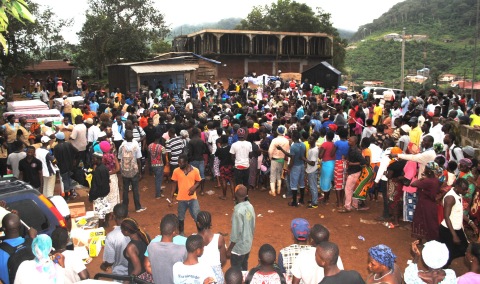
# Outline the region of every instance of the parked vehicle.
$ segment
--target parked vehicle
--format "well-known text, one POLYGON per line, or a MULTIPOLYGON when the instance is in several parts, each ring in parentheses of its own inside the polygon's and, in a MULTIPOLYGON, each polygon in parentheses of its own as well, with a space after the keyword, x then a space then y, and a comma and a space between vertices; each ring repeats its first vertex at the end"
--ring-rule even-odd
POLYGON ((45 234, 50 235, 56 227, 60 227, 67 228, 67 223, 65 219, 50 200, 38 191, 25 182, 13 178, 11 179, 0 180, 0 200, 5 201, 10 209, 17 211, 20 218, 25 224, 36 229, 39 234, 45 234))

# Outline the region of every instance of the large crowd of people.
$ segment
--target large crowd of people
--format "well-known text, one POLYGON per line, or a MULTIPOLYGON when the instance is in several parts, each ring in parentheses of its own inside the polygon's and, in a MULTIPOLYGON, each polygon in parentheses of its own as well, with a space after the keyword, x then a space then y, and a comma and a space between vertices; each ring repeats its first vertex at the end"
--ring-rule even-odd
MULTIPOLYGON (((150 88, 146 82, 137 93, 123 93, 118 89, 85 91, 81 81, 71 95, 57 89, 56 95, 63 99, 61 124, 47 118, 41 123, 28 123, 24 117, 7 116, 1 123, 0 175, 11 173, 48 197, 54 196, 57 177, 65 200, 76 199, 75 184, 89 187, 89 197, 100 226, 109 227, 109 220, 117 224, 107 236, 101 269, 120 275, 132 275, 152 283, 403 283, 480 283, 480 249, 477 241, 480 222, 480 167, 473 146, 461 146, 460 125, 468 125, 480 131, 480 107, 470 95, 423 90, 414 94, 386 92, 381 96, 372 92, 347 93, 332 91, 324 92, 320 85, 277 79, 255 89, 239 82, 192 84, 187 88, 179 88, 172 80, 150 88), (315 210, 331 201, 336 203, 338 215, 370 210, 368 203, 382 197, 383 209, 377 220, 392 229, 404 222, 411 222, 413 261, 403 273, 395 262, 396 256, 389 247, 380 244, 369 249, 368 278, 364 280, 357 271, 344 270, 337 245, 329 241, 329 230, 320 224, 311 225, 304 219, 294 219, 291 227, 296 243, 277 252, 270 244, 263 244, 258 251, 259 266, 250 270, 248 265, 255 229, 255 211, 247 196, 250 190, 264 191, 267 198, 288 198, 284 205, 315 210), (166 214, 160 222, 160 235, 151 240, 137 221, 128 217, 129 191, 133 192, 134 209, 139 213, 148 209, 140 203, 139 180, 146 174, 154 175, 155 199, 166 198, 170 206, 178 206, 177 214, 166 214), (218 198, 235 200, 229 243, 219 234, 213 234, 211 213, 201 210, 197 197, 209 192, 205 182, 209 176, 222 193, 218 198), (449 267, 454 258, 466 257, 470 272, 459 277, 449 267), (198 229, 198 234, 184 236, 185 216, 188 210, 198 229), (72 102, 71 97, 84 95, 83 103, 72 102), (232 266, 224 274, 222 269, 228 258, 232 266), (167 189, 164 185, 165 178, 172 181, 167 189), (416 266, 421 256, 424 265, 416 266)), ((37 235, 33 228, 28 236, 21 236, 19 217, 12 213, 3 218, 4 243, 10 247, 26 244, 33 253, 30 260, 21 263, 12 274, 8 260, 12 253, 0 245, 0 280, 4 283, 72 283, 90 277, 87 268, 64 248, 69 234, 60 229, 51 236, 37 235)))

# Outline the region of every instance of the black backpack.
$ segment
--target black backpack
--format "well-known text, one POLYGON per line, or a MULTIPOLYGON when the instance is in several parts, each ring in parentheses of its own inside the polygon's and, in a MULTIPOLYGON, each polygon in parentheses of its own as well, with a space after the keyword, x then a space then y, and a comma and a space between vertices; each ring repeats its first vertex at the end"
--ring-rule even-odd
POLYGON ((29 260, 33 260, 35 257, 32 251, 31 247, 32 243, 32 239, 25 239, 24 243, 14 247, 5 242, 0 243, 0 248, 8 254, 10 255, 7 263, 9 279, 10 283, 14 283, 15 278, 18 268, 23 261, 29 260))

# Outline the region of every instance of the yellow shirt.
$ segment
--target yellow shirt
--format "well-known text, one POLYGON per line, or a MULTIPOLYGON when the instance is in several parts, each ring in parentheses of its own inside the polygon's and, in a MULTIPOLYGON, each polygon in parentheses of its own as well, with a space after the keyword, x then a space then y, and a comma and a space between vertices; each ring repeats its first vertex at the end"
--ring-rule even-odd
POLYGON ((480 126, 480 116, 476 115, 477 114, 472 114, 471 116, 470 114, 470 119, 472 120, 470 124, 470 126, 474 127, 475 126, 480 126))
POLYGON ((72 108, 71 114, 72 118, 73 125, 74 123, 75 125, 75 117, 79 115, 82 116, 83 116, 82 110, 79 108, 72 108))
POLYGON ((410 131, 409 135, 410 139, 410 143, 411 142, 415 144, 419 147, 420 147, 420 140, 422 135, 422 131, 420 127, 416 126, 418 127, 416 127, 410 131))
POLYGON ((376 106, 374 109, 373 120, 373 125, 377 125, 381 116, 382 116, 383 110, 384 109, 380 106, 376 106))

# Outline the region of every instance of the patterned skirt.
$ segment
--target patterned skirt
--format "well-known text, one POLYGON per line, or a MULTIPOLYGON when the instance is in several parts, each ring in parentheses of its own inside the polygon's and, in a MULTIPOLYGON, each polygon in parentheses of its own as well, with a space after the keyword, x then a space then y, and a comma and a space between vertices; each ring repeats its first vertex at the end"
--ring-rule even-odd
POLYGON ((368 190, 373 186, 374 182, 374 174, 373 170, 371 166, 366 166, 362 168, 362 170, 359 178, 356 182, 353 197, 360 200, 365 200, 367 195, 368 190))
POLYGON ((110 206, 107 213, 112 213, 113 211, 114 206, 120 203, 120 199, 118 183, 118 178, 117 174, 114 174, 110 175, 110 191, 108 195, 107 194, 106 199, 110 206))
POLYGON ((216 177, 220 176, 220 171, 219 167, 220 161, 218 158, 219 157, 214 157, 214 162, 213 166, 214 176, 216 177))
POLYGON ((105 219, 105 215, 113 210, 113 208, 111 208, 109 202, 107 201, 107 197, 102 197, 95 199, 93 202, 93 209, 97 218, 104 220, 102 219, 105 219))
POLYGON ((220 166, 219 171, 220 169, 220 177, 226 179, 224 180, 233 181, 233 166, 231 165, 227 165, 225 166, 220 166))
POLYGON ((345 186, 346 176, 346 161, 344 160, 336 160, 335 163, 334 172, 334 176, 335 190, 343 190, 345 186))

